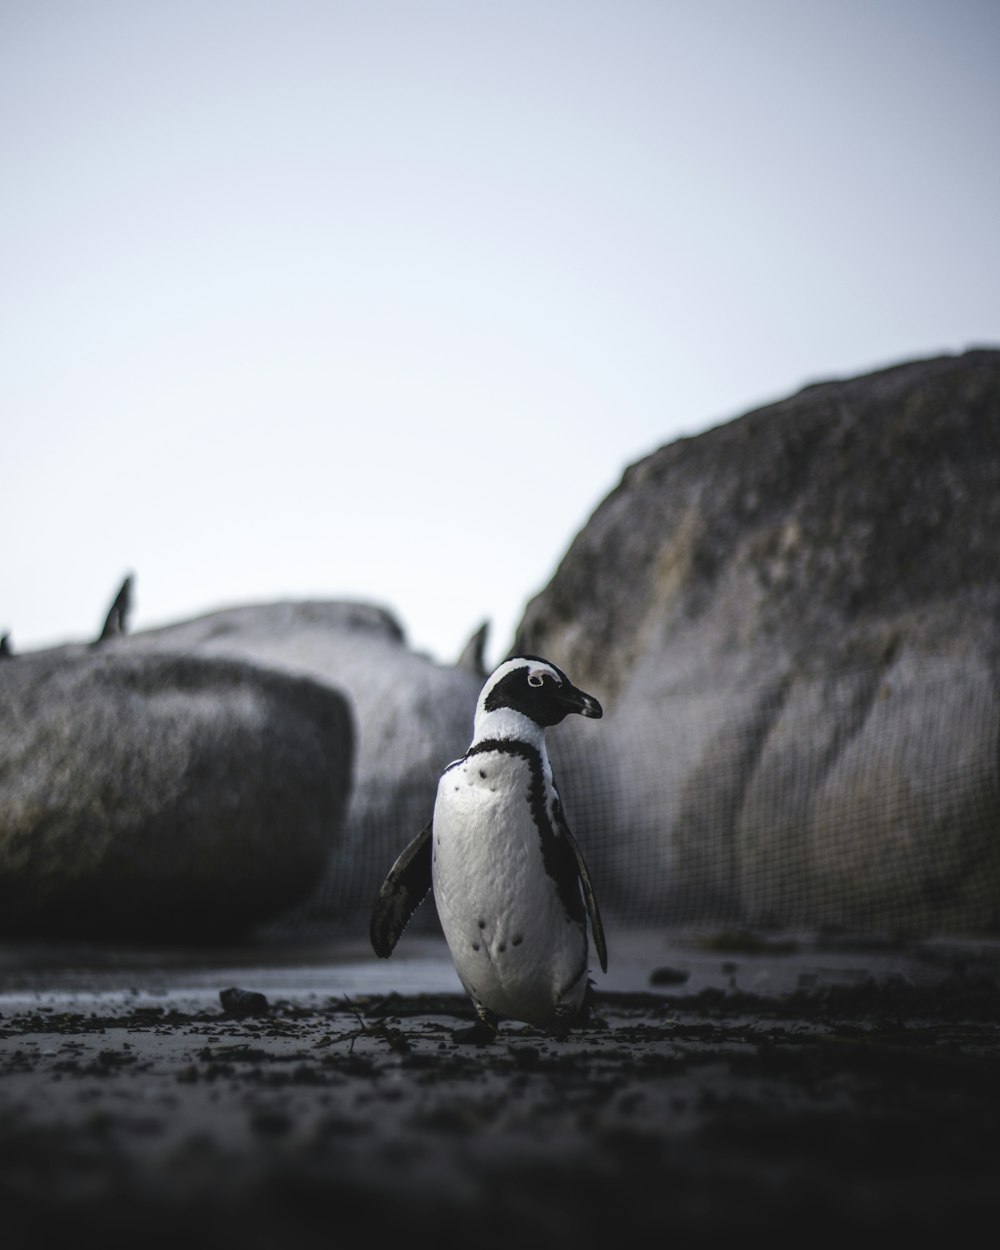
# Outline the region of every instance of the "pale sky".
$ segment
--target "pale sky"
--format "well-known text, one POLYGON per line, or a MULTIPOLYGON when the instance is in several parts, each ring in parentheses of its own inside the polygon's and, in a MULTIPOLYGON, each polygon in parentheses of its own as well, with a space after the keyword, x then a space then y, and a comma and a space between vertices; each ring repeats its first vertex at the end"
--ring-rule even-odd
POLYGON ((820 380, 1000 340, 1000 4, 995 0, 704 0, 464 0, 0 0, 0 529, 0 628, 19 651, 95 636, 123 574, 134 572, 136 630, 235 604, 315 597, 379 602, 396 612, 412 646, 450 662, 483 619, 492 621, 491 659, 503 656, 523 609, 627 465, 663 445, 820 380))

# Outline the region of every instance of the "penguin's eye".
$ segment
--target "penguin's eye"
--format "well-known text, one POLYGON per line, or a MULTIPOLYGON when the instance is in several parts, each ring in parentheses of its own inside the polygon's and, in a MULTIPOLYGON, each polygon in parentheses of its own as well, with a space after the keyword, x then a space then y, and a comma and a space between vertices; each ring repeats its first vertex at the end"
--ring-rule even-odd
POLYGON ((536 688, 544 685, 544 677, 542 674, 534 673, 528 673, 527 680, 528 685, 536 688))

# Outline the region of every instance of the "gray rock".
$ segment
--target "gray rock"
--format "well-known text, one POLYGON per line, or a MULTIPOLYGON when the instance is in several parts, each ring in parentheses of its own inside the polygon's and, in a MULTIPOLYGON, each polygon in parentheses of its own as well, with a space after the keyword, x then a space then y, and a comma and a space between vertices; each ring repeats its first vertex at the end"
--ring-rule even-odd
MULTIPOLYGON (((309 902, 289 920, 338 920, 364 926, 381 881, 396 856, 431 816, 438 778, 444 766, 465 751, 471 736, 474 708, 482 682, 475 660, 482 647, 482 630, 470 642, 462 667, 444 666, 407 648, 402 629, 390 614, 378 607, 358 603, 309 601, 242 606, 156 629, 111 639, 105 646, 131 654, 149 650, 236 657, 268 669, 303 675, 344 693, 350 704, 357 734, 354 782, 343 835, 309 902)), ((414 927, 433 925, 433 909, 424 909, 414 927)))
POLYGON ((173 938, 181 940, 227 937, 274 917, 303 897, 316 880, 340 834, 350 781, 353 743, 350 710, 341 695, 315 682, 215 658, 71 647, 15 657, 0 668, 0 930, 8 935, 54 938, 173 938))
POLYGON ((851 380, 820 384, 701 435, 668 445, 630 468, 574 541, 548 587, 527 606, 515 647, 549 656, 606 703, 609 715, 589 735, 553 741, 553 764, 575 806, 570 819, 618 914, 642 920, 719 921, 920 931, 971 929, 1000 925, 1000 782, 998 776, 1000 641, 1000 351, 982 350, 899 366, 851 380))
POLYGON ((807 924, 818 916, 825 925, 863 930, 875 916, 883 932, 958 932, 994 928, 1000 920, 1000 800, 997 770, 1000 716, 996 666, 969 655, 922 655, 912 649, 884 667, 792 683, 772 721, 756 768, 748 778, 736 826, 736 866, 747 919, 752 923, 807 924))

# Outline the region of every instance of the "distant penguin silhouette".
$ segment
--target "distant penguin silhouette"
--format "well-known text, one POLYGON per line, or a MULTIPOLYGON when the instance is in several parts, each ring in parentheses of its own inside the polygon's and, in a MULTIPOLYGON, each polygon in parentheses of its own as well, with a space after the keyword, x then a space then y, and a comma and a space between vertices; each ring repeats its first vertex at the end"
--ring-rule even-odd
POLYGON ((113 637, 124 635, 128 628, 128 619, 132 605, 131 599, 132 593, 132 574, 125 577, 115 598, 109 610, 102 630, 94 645, 98 645, 113 637))

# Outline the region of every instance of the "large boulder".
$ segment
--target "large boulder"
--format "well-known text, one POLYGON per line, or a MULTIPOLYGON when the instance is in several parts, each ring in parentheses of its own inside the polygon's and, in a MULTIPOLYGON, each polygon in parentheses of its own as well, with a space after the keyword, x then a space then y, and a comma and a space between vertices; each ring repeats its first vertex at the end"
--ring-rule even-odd
POLYGON ((1000 645, 1000 351, 980 351, 905 364, 856 379, 820 384, 698 436, 669 444, 630 468, 574 541, 549 585, 527 606, 515 646, 551 657, 608 705, 606 720, 552 744, 572 821, 613 907, 625 918, 829 925, 897 931, 966 930, 1000 925, 1000 782, 998 776, 1000 645))
MULTIPOLYGON (((103 645, 128 655, 151 651, 235 657, 272 671, 306 676, 344 694, 350 704, 357 734, 353 787, 343 835, 309 899, 287 921, 340 921, 355 927, 365 924, 382 878, 400 851, 431 817, 438 779, 444 766, 464 752, 471 736, 474 710, 483 679, 481 653, 485 639, 481 630, 459 665, 444 665, 408 648, 402 628, 391 614, 380 607, 354 602, 308 601, 250 605, 222 610, 162 628, 121 635, 103 645)), ((433 909, 424 909, 416 926, 433 924, 433 909)))
POLYGON ((224 939, 269 920, 303 898, 315 883, 340 835, 351 779, 353 732, 350 711, 342 695, 316 682, 212 657, 130 653, 102 648, 68 647, 10 658, 0 665, 0 932, 9 935, 57 938, 224 939))

